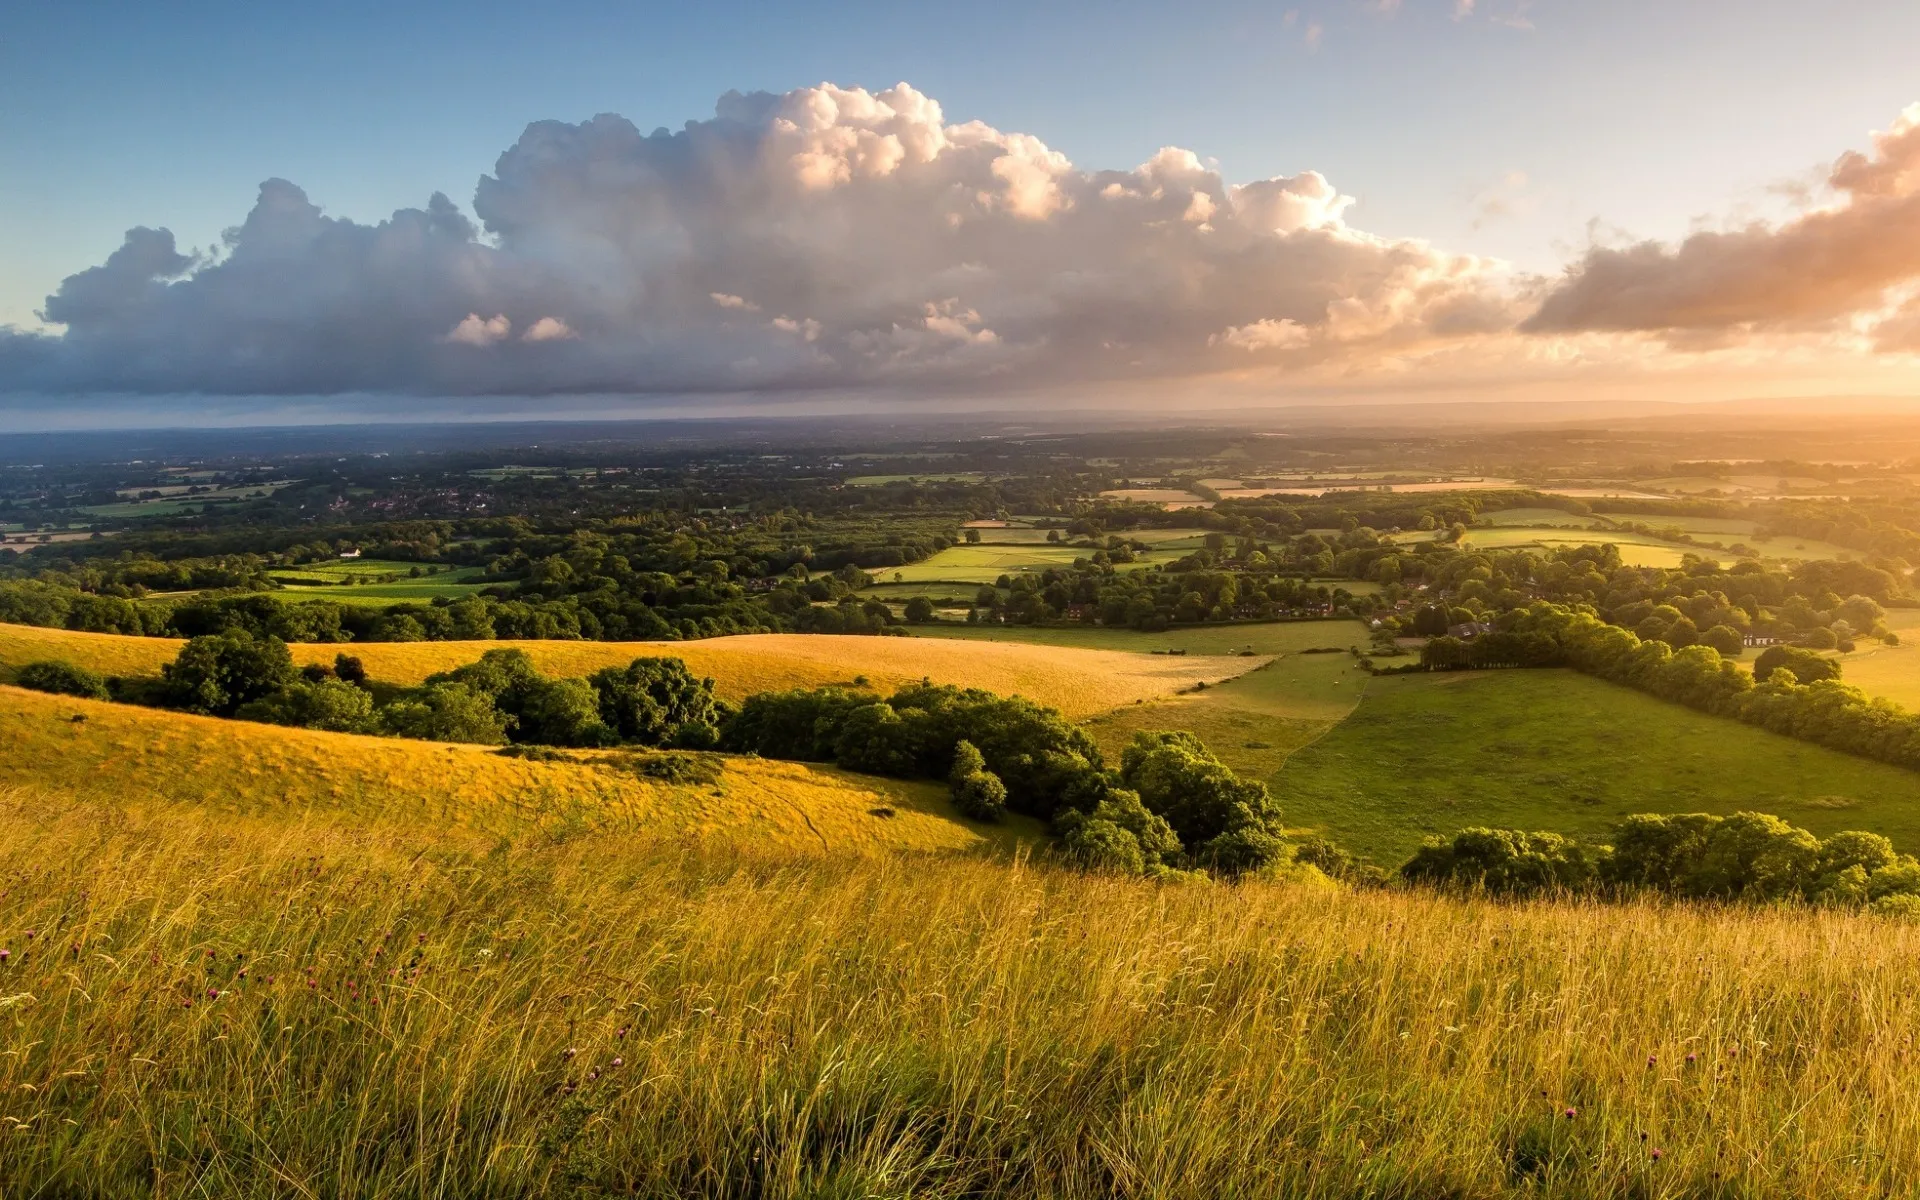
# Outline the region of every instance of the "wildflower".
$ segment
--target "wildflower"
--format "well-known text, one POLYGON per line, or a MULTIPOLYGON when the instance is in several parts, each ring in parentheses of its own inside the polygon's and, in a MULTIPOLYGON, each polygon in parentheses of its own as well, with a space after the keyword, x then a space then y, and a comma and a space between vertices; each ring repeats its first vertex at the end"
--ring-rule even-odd
POLYGON ((1650 1153, 1651 1160, 1658 1161, 1663 1157, 1663 1151, 1658 1148, 1653 1148, 1650 1153))
POLYGON ((1656 1056, 1650 1054, 1648 1057, 1647 1064, 1651 1068, 1656 1065, 1657 1060, 1656 1056))
POLYGON ((0 963, 5 963, 10 957, 10 951, 6 949, 0 949, 0 963))
POLYGON ((1688 1053, 1685 1061, 1689 1064, 1693 1064, 1697 1062, 1697 1053, 1688 1053))
POLYGON ((571 1060, 576 1055, 577 1051, 575 1048, 569 1047, 563 1051, 563 1058, 571 1060))
POLYGON ((217 988, 209 988, 207 993, 208 999, 217 999, 220 993, 217 988))
POLYGON ((611 1067, 618 1068, 624 1065, 623 1059, 620 1057, 615 1057, 611 1063, 611 1067))
POLYGON ((1574 1119, 1577 1115, 1577 1109, 1573 1107, 1567 1107, 1564 1112, 1564 1116, 1568 1119, 1574 1119))

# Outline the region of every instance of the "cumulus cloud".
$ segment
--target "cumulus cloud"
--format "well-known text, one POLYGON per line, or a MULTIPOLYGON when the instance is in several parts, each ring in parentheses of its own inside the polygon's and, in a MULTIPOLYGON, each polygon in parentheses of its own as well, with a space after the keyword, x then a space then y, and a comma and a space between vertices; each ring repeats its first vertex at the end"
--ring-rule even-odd
POLYGON ((328 216, 291 182, 268 180, 246 218, 207 254, 184 255, 166 230, 134 229, 104 263, 67 278, 43 310, 60 335, 0 333, 0 385, 18 389, 238 393, 432 391, 456 394, 634 393, 877 387, 931 390, 1004 382, 1041 385, 1266 369, 1283 372, 1511 329, 1519 314, 1498 264, 1363 232, 1347 224, 1353 200, 1315 171, 1232 186, 1190 151, 1168 147, 1131 170, 1086 170, 1032 135, 947 120, 936 101, 904 84, 877 92, 826 85, 786 93, 723 96, 713 118, 645 135, 620 116, 532 124, 478 184, 470 218, 442 194, 373 225, 328 216))
MULTIPOLYGON (((1524 326, 1534 332, 1635 331, 1658 333, 1681 345, 1759 334, 1817 331, 1880 324, 1879 315, 1920 281, 1920 104, 1906 109, 1890 129, 1874 136, 1872 153, 1848 152, 1839 158, 1826 178, 1831 201, 1777 225, 1755 223, 1736 229, 1695 233, 1675 247, 1653 242, 1588 251, 1524 326)), ((1906 348, 1911 322, 1905 314, 1893 314, 1877 338, 1883 348, 1906 348)))

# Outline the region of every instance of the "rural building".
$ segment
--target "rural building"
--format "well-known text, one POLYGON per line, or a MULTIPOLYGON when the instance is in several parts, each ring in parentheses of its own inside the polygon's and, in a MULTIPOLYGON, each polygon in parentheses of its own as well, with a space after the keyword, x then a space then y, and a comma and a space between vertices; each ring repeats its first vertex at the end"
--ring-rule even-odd
POLYGON ((1743 647, 1761 647, 1774 645, 1780 640, 1774 636, 1748 633, 1742 637, 1743 647))
POLYGON ((362 551, 357 549, 348 550, 339 552, 338 557, 342 559, 356 559, 361 557, 362 551))

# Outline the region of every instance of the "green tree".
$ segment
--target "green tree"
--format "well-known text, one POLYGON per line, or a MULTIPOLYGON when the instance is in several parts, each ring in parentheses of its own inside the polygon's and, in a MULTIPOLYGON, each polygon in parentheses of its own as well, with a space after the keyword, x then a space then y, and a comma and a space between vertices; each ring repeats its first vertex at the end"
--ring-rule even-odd
POLYGON ((1756 682, 1766 682, 1777 669, 1788 669, 1799 683, 1807 684, 1841 677, 1841 664, 1839 660, 1825 658, 1806 649, 1783 645, 1774 645, 1764 649, 1754 662, 1753 677, 1756 682))
POLYGON ((430 684, 380 710, 383 724, 391 731, 401 736, 436 741, 497 745, 506 743, 512 719, 497 708, 491 695, 466 683, 445 681, 430 684))
POLYGON ((982 821, 999 821, 1007 814, 1007 791, 1002 781, 987 768, 983 757, 972 743, 963 739, 956 744, 949 780, 952 797, 956 808, 963 816, 982 821))
POLYGON ((257 638, 241 629, 228 633, 191 638, 173 662, 163 667, 163 678, 173 703, 187 710, 220 716, 230 716, 243 704, 274 694, 299 678, 286 645, 276 637, 257 638))
POLYGON ((713 693, 714 679, 694 676, 681 659, 665 657, 636 658, 624 668, 606 667, 587 678, 596 693, 601 722, 623 741, 652 746, 664 745, 676 738, 684 727, 699 725, 713 728, 719 725, 719 713, 713 693))
POLYGON ((914 596, 907 601, 904 610, 905 620, 914 623, 925 623, 934 619, 935 609, 931 600, 924 596, 914 596))

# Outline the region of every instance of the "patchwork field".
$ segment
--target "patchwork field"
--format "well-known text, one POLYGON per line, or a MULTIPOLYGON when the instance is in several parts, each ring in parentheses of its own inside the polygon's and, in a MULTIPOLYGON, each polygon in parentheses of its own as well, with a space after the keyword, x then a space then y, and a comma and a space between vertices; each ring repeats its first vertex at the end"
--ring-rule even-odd
MULTIPOLYGON (((849 682, 863 674, 881 691, 925 679, 1029 697, 1078 718, 1240 674, 1260 664, 1261 659, 1223 656, 1171 657, 1067 647, 977 645, 929 639, 767 633, 682 642, 527 641, 299 644, 290 647, 297 662, 331 663, 341 651, 360 657, 373 679, 406 685, 474 660, 488 649, 513 647, 525 650, 541 670, 552 675, 579 675, 644 656, 681 657, 695 673, 714 677, 719 694, 736 701, 757 692, 849 682)), ((107 674, 152 674, 177 654, 180 641, 0 625, 0 668, 13 669, 36 660, 61 659, 107 674)))
POLYGON ((0 685, 0 786, 21 786, 124 803, 147 800, 195 805, 216 813, 286 818, 306 813, 464 829, 497 836, 601 832, 763 845, 797 852, 1010 847, 1040 831, 1029 822, 976 826, 957 817, 942 785, 856 776, 831 768, 721 755, 694 756, 699 781, 670 784, 642 773, 653 754, 571 751, 563 763, 508 758, 489 748, 294 729, 55 696, 0 685))

